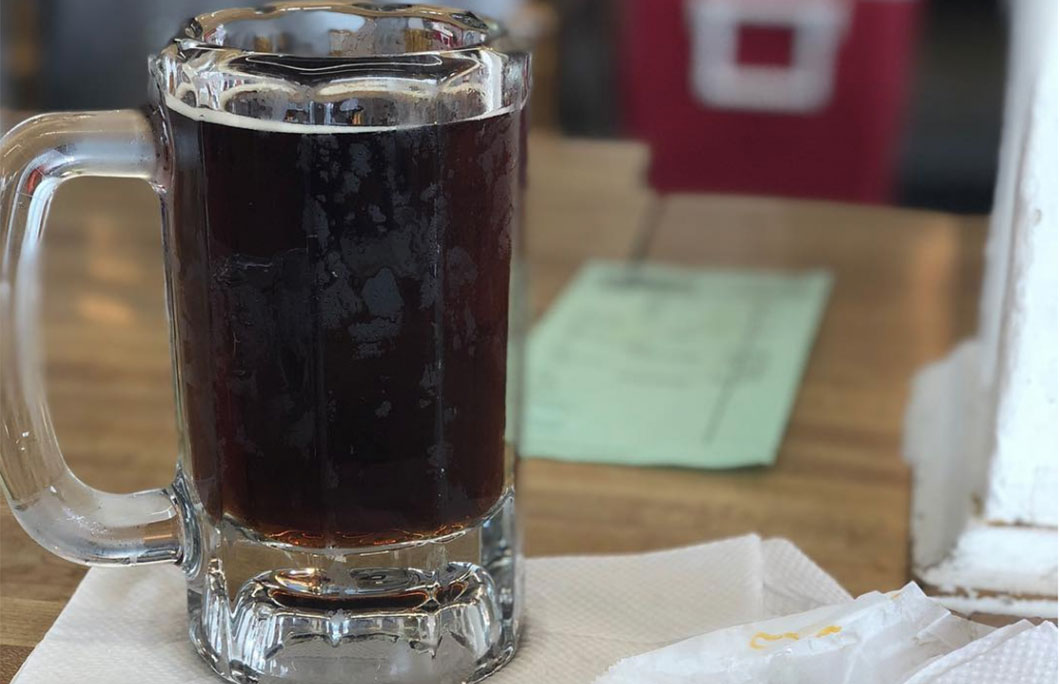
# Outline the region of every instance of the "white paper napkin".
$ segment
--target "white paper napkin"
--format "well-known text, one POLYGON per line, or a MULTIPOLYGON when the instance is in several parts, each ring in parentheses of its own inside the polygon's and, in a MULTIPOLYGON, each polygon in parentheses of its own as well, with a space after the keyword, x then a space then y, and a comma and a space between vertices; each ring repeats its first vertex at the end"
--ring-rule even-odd
MULTIPOLYGON (((848 593, 789 542, 748 536, 677 550, 635 555, 530 559, 527 564, 527 627, 516 658, 489 681, 493 684, 586 684, 605 672, 616 661, 710 631, 754 620, 850 601, 848 593)), ((175 568, 91 569, 54 625, 14 678, 14 684, 51 684, 64 681, 85 684, 214 684, 219 681, 196 656, 187 640, 183 575, 175 568)))
POLYGON ((1058 669, 1057 627, 1048 621, 1035 627, 1028 622, 1022 621, 997 630, 965 647, 934 661, 907 680, 907 684, 1052 684, 1057 681, 1058 669))

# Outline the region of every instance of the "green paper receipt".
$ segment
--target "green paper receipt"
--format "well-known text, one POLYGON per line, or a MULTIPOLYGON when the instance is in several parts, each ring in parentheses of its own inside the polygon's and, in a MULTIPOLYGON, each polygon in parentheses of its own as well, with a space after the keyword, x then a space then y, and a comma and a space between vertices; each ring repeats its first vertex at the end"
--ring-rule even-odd
POLYGON ((828 272, 818 271, 794 273, 692 269, 661 265, 594 261, 586 265, 533 331, 528 342, 527 395, 522 451, 523 455, 577 461, 718 468, 772 464, 832 282, 828 272))

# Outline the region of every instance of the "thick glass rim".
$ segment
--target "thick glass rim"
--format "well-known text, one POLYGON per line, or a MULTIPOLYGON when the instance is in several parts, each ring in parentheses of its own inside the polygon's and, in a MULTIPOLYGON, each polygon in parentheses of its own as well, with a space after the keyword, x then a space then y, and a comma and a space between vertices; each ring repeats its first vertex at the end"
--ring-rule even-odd
POLYGON ((224 9, 200 15, 190 20, 171 42, 149 60, 149 67, 166 106, 197 119, 216 119, 221 115, 229 125, 250 125, 278 130, 329 132, 437 124, 487 116, 523 107, 529 90, 529 52, 512 42, 500 24, 464 10, 425 5, 341 3, 334 0, 304 0, 274 3, 260 8, 224 9))
POLYGON ((465 9, 423 4, 342 3, 331 0, 289 1, 255 7, 227 8, 197 15, 189 20, 171 41, 181 51, 222 50, 229 54, 262 55, 275 55, 347 62, 376 61, 382 57, 446 53, 485 47, 501 47, 496 44, 508 36, 501 23, 465 9), (363 22, 390 19, 402 19, 432 28, 439 38, 439 46, 427 49, 401 49, 390 52, 376 50, 370 55, 344 54, 307 54, 291 51, 262 49, 258 46, 241 45, 235 42, 232 29, 240 24, 280 23, 294 14, 304 15, 317 13, 344 16, 355 22, 359 19, 363 22))

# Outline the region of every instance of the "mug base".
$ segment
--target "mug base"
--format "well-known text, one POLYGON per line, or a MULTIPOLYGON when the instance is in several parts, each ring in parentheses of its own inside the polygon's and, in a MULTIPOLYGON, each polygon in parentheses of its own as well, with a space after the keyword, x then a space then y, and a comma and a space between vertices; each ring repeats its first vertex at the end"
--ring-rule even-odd
POLYGON ((462 683, 479 681, 500 668, 514 655, 519 634, 521 582, 514 525, 514 500, 508 491, 479 523, 443 537, 387 546, 356 549, 316 549, 264 542, 227 519, 200 536, 199 558, 189 565, 188 603, 191 639, 197 651, 220 677, 239 684, 462 683))

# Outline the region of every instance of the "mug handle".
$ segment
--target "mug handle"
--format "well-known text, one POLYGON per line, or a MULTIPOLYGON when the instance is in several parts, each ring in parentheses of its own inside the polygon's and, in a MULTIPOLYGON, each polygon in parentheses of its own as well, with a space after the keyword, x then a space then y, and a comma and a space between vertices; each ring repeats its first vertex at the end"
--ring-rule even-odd
POLYGON ((0 477, 7 500, 18 522, 35 541, 66 560, 88 565, 124 565, 181 561, 183 545, 180 509, 170 491, 158 489, 123 495, 102 492, 83 483, 71 472, 62 456, 45 396, 40 357, 42 342, 40 327, 40 259, 45 221, 56 188, 67 179, 80 176, 142 178, 160 190, 161 154, 148 116, 136 109, 93 112, 44 114, 24 121, 0 140, 0 477))

